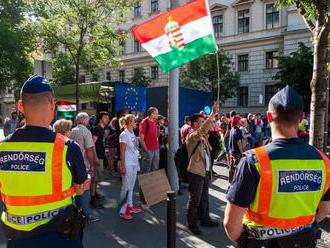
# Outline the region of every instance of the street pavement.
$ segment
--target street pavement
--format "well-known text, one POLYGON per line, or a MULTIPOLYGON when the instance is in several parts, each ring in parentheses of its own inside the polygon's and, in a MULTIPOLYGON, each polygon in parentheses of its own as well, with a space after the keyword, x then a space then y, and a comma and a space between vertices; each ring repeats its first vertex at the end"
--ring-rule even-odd
MULTIPOLYGON (((86 227, 84 237, 84 247, 89 248, 107 247, 114 248, 161 248, 166 247, 166 202, 161 203, 151 207, 143 206, 143 212, 139 214, 134 215, 134 219, 127 221, 120 219, 116 210, 120 188, 120 184, 119 177, 110 177, 106 176, 105 180, 100 184, 99 191, 107 197, 104 203, 105 208, 100 210, 94 210, 93 214, 99 217, 102 220, 91 224, 86 227)), ((183 189, 184 195, 177 197, 177 229, 176 248, 186 247, 211 248, 215 247, 220 248, 226 248, 233 247, 231 243, 226 236, 223 226, 223 217, 226 201, 225 196, 225 192, 228 186, 227 179, 228 173, 226 168, 216 166, 215 170, 222 175, 214 179, 210 188, 210 212, 212 217, 221 223, 218 228, 212 228, 202 227, 203 236, 194 236, 186 229, 186 204, 188 199, 187 186, 183 189)), ((322 248, 330 247, 330 220, 328 219, 324 224, 322 238, 317 247, 322 248)), ((0 248, 5 247, 5 242, 2 231, 0 231, 0 248)), ((138 199, 137 192, 134 199, 138 199)))

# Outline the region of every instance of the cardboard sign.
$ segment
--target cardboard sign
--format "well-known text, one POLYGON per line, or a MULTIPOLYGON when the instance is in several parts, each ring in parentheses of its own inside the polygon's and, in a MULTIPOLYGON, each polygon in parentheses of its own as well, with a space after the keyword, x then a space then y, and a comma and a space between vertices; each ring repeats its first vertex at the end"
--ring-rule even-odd
POLYGON ((159 170, 155 171, 145 174, 142 174, 138 175, 139 184, 143 193, 144 197, 145 200, 148 206, 154 205, 158 203, 167 199, 167 191, 171 190, 169 182, 164 169, 159 170))

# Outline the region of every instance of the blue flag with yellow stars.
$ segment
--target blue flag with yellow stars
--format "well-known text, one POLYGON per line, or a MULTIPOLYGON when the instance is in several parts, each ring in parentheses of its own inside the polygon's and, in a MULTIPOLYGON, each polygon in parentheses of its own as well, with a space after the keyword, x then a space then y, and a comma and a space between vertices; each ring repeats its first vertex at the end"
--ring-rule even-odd
POLYGON ((115 111, 119 113, 122 109, 126 107, 129 111, 140 112, 145 112, 146 110, 146 87, 136 86, 131 85, 131 84, 116 82, 115 85, 115 111))

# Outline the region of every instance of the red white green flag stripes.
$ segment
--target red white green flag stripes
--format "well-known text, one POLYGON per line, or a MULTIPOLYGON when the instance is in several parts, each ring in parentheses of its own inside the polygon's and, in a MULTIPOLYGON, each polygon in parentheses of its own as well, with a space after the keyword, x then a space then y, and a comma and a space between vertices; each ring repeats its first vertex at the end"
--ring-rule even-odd
POLYGON ((76 104, 72 102, 62 100, 58 100, 60 101, 57 101, 57 112, 58 118, 74 118, 76 115, 76 104))
POLYGON ((214 36, 212 23, 208 4, 207 0, 195 0, 156 17, 140 25, 133 27, 132 32, 136 38, 150 55, 159 63, 161 68, 164 73, 181 66, 189 62, 202 56, 217 50, 216 42, 214 36))

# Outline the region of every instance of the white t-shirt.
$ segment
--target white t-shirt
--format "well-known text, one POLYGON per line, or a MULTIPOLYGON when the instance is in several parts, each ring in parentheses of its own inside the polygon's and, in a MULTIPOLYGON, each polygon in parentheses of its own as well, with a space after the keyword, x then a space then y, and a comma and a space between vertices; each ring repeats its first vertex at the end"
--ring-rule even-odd
POLYGON ((126 129, 120 134, 119 141, 121 143, 122 143, 126 144, 125 159, 125 161, 126 165, 133 166, 138 166, 139 163, 138 158, 138 142, 137 138, 134 133, 135 132, 131 132, 126 129))

